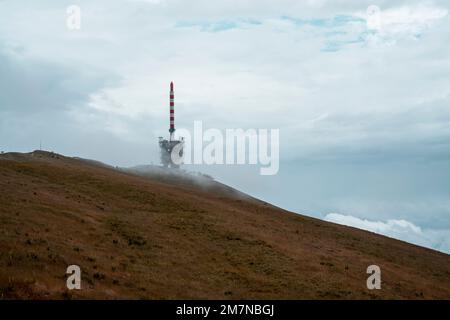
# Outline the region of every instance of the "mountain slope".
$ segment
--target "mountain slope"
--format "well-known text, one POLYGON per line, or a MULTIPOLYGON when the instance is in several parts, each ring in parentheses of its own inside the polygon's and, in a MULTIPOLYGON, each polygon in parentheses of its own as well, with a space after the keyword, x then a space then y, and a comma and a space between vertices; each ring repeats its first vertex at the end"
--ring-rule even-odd
POLYGON ((360 230, 326 222, 288 212, 247 196, 205 177, 193 178, 188 175, 166 174, 159 169, 139 168, 123 171, 95 162, 40 151, 29 154, 0 154, 0 298, 49 299, 74 298, 126 298, 171 299, 175 298, 246 299, 302 299, 306 298, 337 299, 405 298, 410 299, 450 299, 450 256, 445 254, 360 230), (66 286, 66 267, 73 264, 80 265, 82 272, 82 290, 67 291, 66 286), (382 269, 382 290, 366 289, 366 268, 374 263, 382 269))

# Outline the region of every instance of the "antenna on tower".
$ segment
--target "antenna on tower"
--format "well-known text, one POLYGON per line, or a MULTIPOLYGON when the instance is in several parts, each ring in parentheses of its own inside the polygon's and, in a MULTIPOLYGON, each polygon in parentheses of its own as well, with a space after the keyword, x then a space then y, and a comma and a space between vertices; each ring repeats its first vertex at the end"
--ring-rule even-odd
POLYGON ((170 84, 170 126, 169 130, 170 136, 170 141, 174 140, 175 125, 174 108, 174 86, 172 81, 170 84))

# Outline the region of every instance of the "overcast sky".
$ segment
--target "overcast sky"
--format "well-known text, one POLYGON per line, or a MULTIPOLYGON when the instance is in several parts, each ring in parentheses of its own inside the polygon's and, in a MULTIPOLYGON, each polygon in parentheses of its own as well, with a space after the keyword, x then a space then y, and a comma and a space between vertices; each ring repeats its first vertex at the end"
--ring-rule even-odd
POLYGON ((281 164, 278 176, 260 177, 258 168, 237 166, 189 168, 204 171, 237 188, 293 211, 370 230, 450 253, 450 5, 449 1, 279 0, 225 0, 203 1, 169 0, 49 1, 0 0, 0 150, 27 152, 38 148, 41 140, 44 149, 103 161, 110 164, 124 166, 158 162, 157 136, 167 135, 168 84, 175 81, 177 127, 191 128, 194 120, 201 120, 206 128, 280 128, 281 164), (81 30, 69 30, 66 25, 68 5, 78 5, 81 9, 81 30), (376 21, 372 14, 378 6, 380 10, 376 21))

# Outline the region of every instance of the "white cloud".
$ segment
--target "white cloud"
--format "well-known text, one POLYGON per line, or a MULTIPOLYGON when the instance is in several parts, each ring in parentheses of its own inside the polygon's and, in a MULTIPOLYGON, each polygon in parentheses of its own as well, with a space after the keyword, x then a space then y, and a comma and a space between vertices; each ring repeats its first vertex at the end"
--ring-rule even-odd
POLYGON ((392 32, 403 33, 403 32, 410 33, 415 33, 419 32, 425 28, 430 27, 438 20, 443 18, 448 15, 448 10, 445 8, 428 5, 418 5, 414 6, 404 6, 380 11, 381 28, 392 32))
POLYGON ((350 226, 380 234, 422 246, 432 248, 444 252, 450 253, 450 229, 424 229, 406 220, 400 220, 390 219, 384 222, 382 221, 374 221, 363 219, 349 215, 345 215, 337 213, 330 213, 325 216, 324 220, 344 225, 350 226))
POLYGON ((424 4, 419 3, 411 5, 383 9, 376 6, 370 6, 365 13, 359 13, 356 15, 366 19, 368 29, 374 32, 367 36, 366 40, 371 45, 380 45, 385 44, 392 45, 403 39, 415 39, 423 35, 427 30, 431 28, 448 15, 448 8, 436 6, 428 3, 424 4))

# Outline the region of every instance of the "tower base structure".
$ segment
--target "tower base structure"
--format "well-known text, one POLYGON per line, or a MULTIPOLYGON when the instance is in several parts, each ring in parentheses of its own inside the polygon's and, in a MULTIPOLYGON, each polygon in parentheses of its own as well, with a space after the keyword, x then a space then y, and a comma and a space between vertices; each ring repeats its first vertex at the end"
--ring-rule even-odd
POLYGON ((159 142, 161 161, 163 167, 170 168, 168 167, 178 169, 180 165, 183 155, 183 149, 184 143, 183 139, 179 140, 167 140, 162 138, 164 137, 159 137, 159 142), (177 163, 174 163, 173 158, 181 160, 177 163), (173 157, 171 156, 174 152, 173 157))

